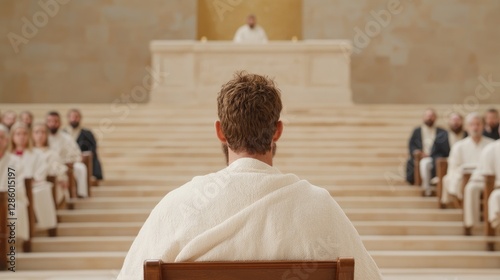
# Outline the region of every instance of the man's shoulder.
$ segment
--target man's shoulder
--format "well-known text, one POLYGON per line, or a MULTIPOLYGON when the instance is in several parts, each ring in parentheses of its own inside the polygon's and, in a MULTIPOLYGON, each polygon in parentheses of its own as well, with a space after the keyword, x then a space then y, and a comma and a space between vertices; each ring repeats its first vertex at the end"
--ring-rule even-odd
POLYGON ((413 135, 418 134, 420 134, 422 129, 422 127, 420 126, 418 126, 414 128, 412 132, 413 135))

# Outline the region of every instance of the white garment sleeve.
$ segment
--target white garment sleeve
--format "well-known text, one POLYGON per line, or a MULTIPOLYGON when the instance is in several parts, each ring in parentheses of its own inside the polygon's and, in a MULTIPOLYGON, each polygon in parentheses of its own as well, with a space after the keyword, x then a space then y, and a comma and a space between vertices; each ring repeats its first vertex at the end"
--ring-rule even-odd
POLYGON ((233 40, 235 43, 239 43, 243 42, 243 29, 240 27, 236 32, 234 37, 233 40))

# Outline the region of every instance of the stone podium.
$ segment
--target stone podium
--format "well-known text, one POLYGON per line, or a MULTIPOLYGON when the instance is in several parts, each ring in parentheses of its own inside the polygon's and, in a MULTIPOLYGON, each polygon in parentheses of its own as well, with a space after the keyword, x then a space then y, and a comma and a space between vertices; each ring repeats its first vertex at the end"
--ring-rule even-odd
POLYGON ((352 95, 350 83, 350 66, 351 44, 348 40, 273 41, 265 44, 238 44, 228 41, 203 42, 199 41, 168 41, 152 41, 149 46, 152 53, 152 65, 154 73, 160 73, 150 94, 150 102, 155 103, 163 103, 176 106, 180 106, 200 104, 215 104, 217 94, 222 84, 230 79, 236 70, 245 70, 252 73, 263 74, 273 77, 281 90, 284 104, 291 107, 298 107, 308 104, 352 104, 352 95))

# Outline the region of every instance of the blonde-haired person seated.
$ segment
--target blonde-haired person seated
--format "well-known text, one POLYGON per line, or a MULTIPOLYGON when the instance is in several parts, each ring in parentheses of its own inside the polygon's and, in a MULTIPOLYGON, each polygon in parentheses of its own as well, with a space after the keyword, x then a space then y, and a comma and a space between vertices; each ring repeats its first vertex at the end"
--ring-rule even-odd
POLYGON ((142 279, 144 259, 161 259, 166 262, 266 260, 334 260, 340 256, 350 256, 355 258, 355 278, 375 280, 382 279, 378 268, 364 246, 357 231, 336 202, 325 189, 315 186, 293 174, 282 174, 273 164, 273 150, 283 131, 283 123, 279 120, 282 107, 280 91, 269 78, 253 74, 239 73, 223 86, 217 98, 219 119, 215 124, 216 134, 222 145, 227 148, 228 166, 218 172, 194 178, 189 182, 166 195, 150 214, 128 252, 118 279, 142 279))
POLYGON ((68 186, 68 178, 66 173, 68 168, 64 163, 57 152, 49 148, 48 139, 48 129, 45 123, 34 123, 32 131, 32 137, 34 148, 34 150, 39 152, 42 156, 44 162, 48 163, 48 167, 47 174, 50 176, 55 176, 57 180, 57 186, 53 186, 57 188, 57 196, 56 200, 57 204, 60 204, 64 198, 69 199, 68 186))
POLYGON ((45 162, 42 154, 32 148, 32 143, 28 128, 24 123, 18 122, 11 127, 11 153, 19 158, 23 168, 23 179, 28 178, 33 178, 33 196, 34 210, 37 222, 37 228, 42 230, 55 228, 57 224, 57 219, 55 206, 52 193, 52 184, 51 184, 45 180, 48 174, 49 163, 45 162))
POLYGON ((75 140, 67 133, 61 130, 61 121, 60 114, 55 111, 50 111, 46 117, 46 123, 50 132, 49 139, 49 147, 58 153, 58 154, 62 159, 65 164, 73 164, 73 173, 76 180, 77 193, 79 197, 88 197, 88 190, 87 173, 88 171, 86 166, 82 161, 82 153, 75 140))
POLYGON ((26 196, 24 185, 24 180, 22 179, 22 167, 19 158, 10 153, 8 149, 10 140, 10 136, 9 129, 0 123, 0 171, 0 190, 3 191, 8 191, 9 187, 15 186, 16 204, 16 215, 17 221, 16 234, 16 238, 21 241, 29 239, 29 225, 27 208, 28 204, 28 200, 26 196), (14 176, 8 172, 12 172, 14 176), (11 178, 15 176, 15 180, 11 178))

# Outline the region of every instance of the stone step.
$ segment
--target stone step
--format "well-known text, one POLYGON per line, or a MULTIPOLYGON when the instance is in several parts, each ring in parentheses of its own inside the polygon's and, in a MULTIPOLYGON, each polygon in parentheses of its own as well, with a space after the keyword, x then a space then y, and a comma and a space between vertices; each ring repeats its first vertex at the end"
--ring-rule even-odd
MULTIPOLYGON (((407 251, 432 251, 484 251, 487 247, 486 243, 489 241, 495 242, 496 246, 500 246, 500 237, 487 238, 482 236, 362 236, 363 242, 368 250, 379 251, 394 251, 398 250, 407 251)), ((63 237, 35 237, 32 242, 33 252, 99 252, 128 251, 136 236, 101 236, 97 237, 91 236, 63 237)))
MULTIPOLYGON (((436 198, 412 197, 337 197, 336 200, 342 208, 370 208, 391 209, 400 208, 423 209, 435 209, 437 206, 436 198)), ((92 197, 85 199, 76 199, 69 201, 74 205, 74 209, 149 209, 156 205, 164 196, 158 196, 156 197, 92 197)))
POLYGON ((407 251, 487 251, 487 242, 494 242, 496 246, 500 246, 500 236, 495 237, 475 236, 417 236, 394 236, 372 235, 366 235, 361 237, 368 251, 394 251, 398 250, 407 251))
POLYGON ((109 269, 121 269, 127 252, 51 252, 33 253, 17 253, 16 269, 20 271, 29 270, 62 270, 109 269))
POLYGON ((500 266, 500 252, 474 251, 409 251, 369 251, 372 257, 380 268, 460 268, 469 267, 489 269, 498 269, 500 266))
MULTIPOLYGON (((344 209, 344 211, 351 221, 415 221, 462 221, 462 215, 460 210, 452 209, 443 210, 439 209, 408 209, 344 209)), ((61 223, 109 222, 145 222, 154 205, 147 209, 107 209, 103 211, 99 209, 81 210, 57 210, 58 218, 61 223)))
MULTIPOLYGON (((396 235, 413 236, 423 235, 450 236, 463 236, 463 226, 462 222, 447 222, 440 221, 436 222, 422 221, 415 221, 411 222, 405 221, 354 221, 353 223, 358 232, 362 235, 388 235, 392 236, 396 235)), ((135 236, 138 232, 144 221, 140 222, 90 222, 62 223, 58 224, 58 236, 135 236)), ((482 228, 478 227, 473 230, 474 236, 482 236, 483 232, 482 228)), ((47 233, 38 233, 40 236, 47 233)))
MULTIPOLYGON (((313 184, 318 186, 327 185, 342 185, 346 186, 353 185, 402 185, 404 183, 401 177, 394 178, 389 175, 381 175, 377 174, 375 175, 346 175, 324 176, 318 175, 314 176, 310 176, 306 179, 313 184)), ((154 185, 158 186, 167 185, 173 185, 180 186, 191 180, 193 176, 183 175, 178 176, 174 175, 163 175, 153 176, 137 174, 132 172, 124 175, 110 176, 106 176, 106 184, 112 186, 136 186, 141 184, 148 185, 154 185)))
MULTIPOLYGON (((397 185, 391 186, 380 186, 352 185, 353 186, 333 187, 325 187, 334 198, 341 197, 411 197, 421 197, 421 189, 416 187, 404 186, 397 185)), ((151 185, 142 187, 121 185, 117 184, 116 186, 110 185, 95 187, 92 190, 92 197, 141 197, 164 196, 176 187, 164 187, 168 184, 160 184, 156 186, 151 185)), ((105 183, 108 184, 107 180, 105 183)))
MULTIPOLYGON (((454 251, 368 251, 380 268, 457 268, 470 267, 486 269, 498 269, 500 266, 500 252, 454 251)), ((120 269, 127 252, 49 252, 47 253, 18 253, 17 257, 16 268, 21 271, 26 270, 49 270, 62 269, 66 270, 75 269, 120 269)))

